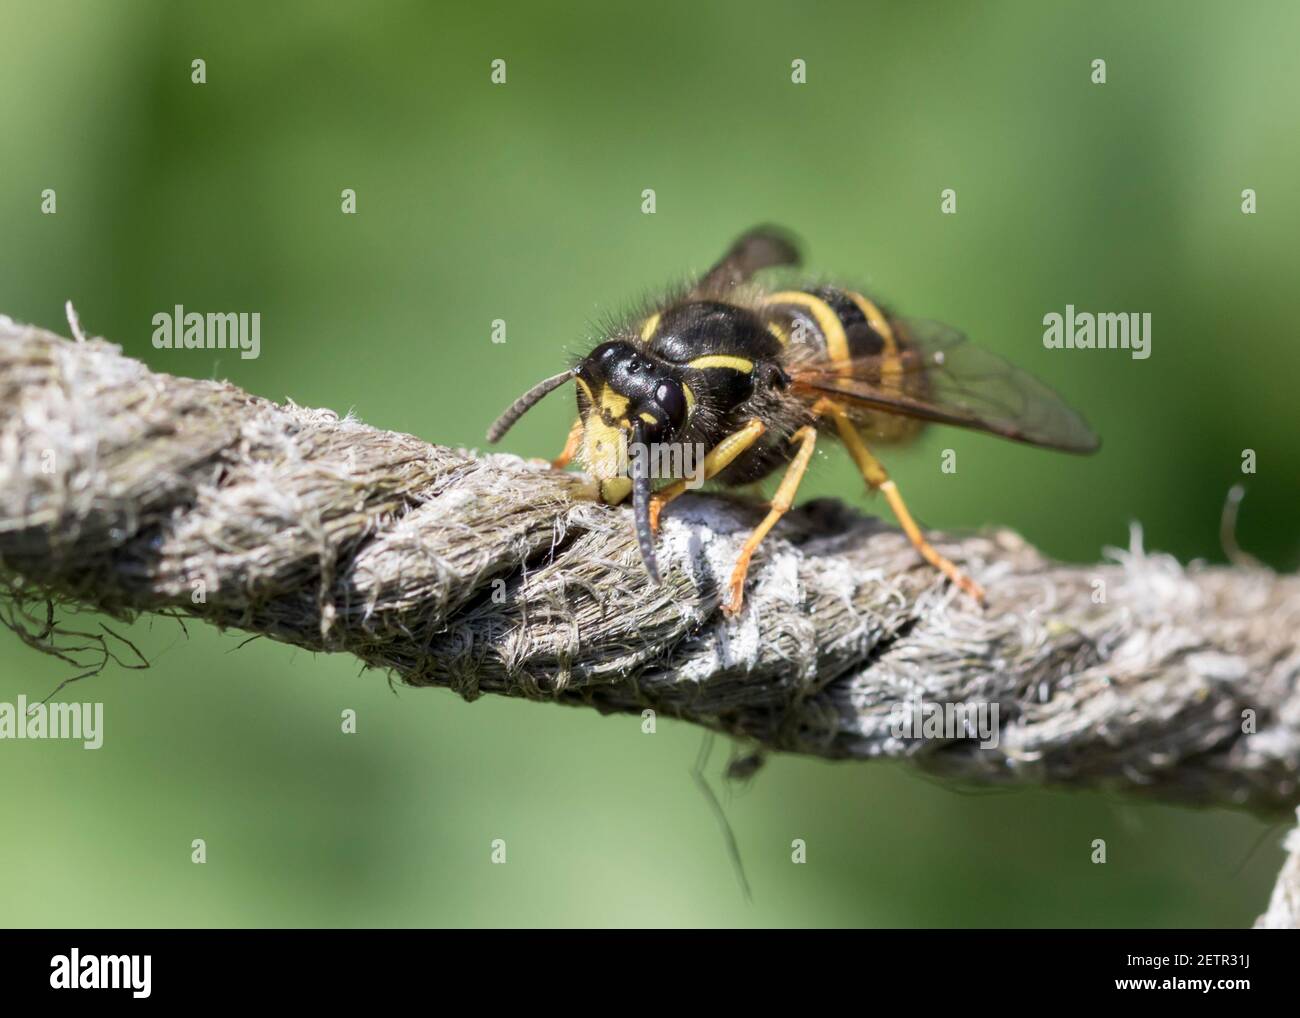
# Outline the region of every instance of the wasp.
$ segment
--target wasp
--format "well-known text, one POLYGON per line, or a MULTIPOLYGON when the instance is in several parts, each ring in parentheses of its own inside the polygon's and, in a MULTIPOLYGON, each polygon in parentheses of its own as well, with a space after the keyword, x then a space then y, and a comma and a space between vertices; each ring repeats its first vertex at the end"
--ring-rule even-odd
POLYGON ((628 458, 627 450, 676 443, 703 449, 702 477, 729 486, 749 485, 785 467, 767 513, 740 549, 723 607, 730 616, 741 611, 750 560, 766 535, 791 507, 820 438, 832 437, 846 448, 869 488, 883 494, 902 529, 921 556, 972 597, 982 602, 984 590, 929 543, 872 447, 910 441, 929 423, 954 425, 1037 446, 1073 453, 1095 452, 1100 442, 1083 418, 1041 381, 968 342, 961 332, 934 321, 901 317, 857 290, 821 285, 778 289, 762 287, 753 278, 764 269, 799 265, 799 251, 790 234, 776 227, 760 227, 743 234, 706 274, 609 330, 603 340, 576 364, 530 388, 494 422, 486 437, 495 444, 530 407, 564 384, 576 382, 578 417, 554 466, 562 469, 576 457, 597 483, 599 500, 617 506, 631 496, 636 538, 650 580, 660 583, 654 544, 661 510, 689 486, 680 476, 655 491, 645 457, 628 458))

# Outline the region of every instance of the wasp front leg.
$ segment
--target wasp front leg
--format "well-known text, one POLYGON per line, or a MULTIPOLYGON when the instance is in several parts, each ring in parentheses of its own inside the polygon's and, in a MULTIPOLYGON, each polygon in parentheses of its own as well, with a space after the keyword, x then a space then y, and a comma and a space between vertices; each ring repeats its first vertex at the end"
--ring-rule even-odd
POLYGON ((558 470, 564 469, 572 460, 580 447, 583 436, 583 425, 582 418, 577 418, 572 426, 563 449, 558 457, 550 461, 552 468, 558 470))
MULTIPOLYGON (((757 441, 766 432, 766 426, 762 421, 755 419, 725 438, 706 454, 703 461, 703 479, 707 480, 717 475, 757 441)), ((687 490, 687 481, 678 480, 655 493, 651 500, 650 515, 652 529, 657 533, 659 517, 664 507, 687 490)))

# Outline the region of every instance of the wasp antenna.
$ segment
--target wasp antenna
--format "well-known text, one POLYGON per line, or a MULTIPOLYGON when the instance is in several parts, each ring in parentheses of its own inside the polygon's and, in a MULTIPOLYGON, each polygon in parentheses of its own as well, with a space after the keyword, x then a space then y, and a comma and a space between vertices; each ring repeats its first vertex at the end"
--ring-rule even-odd
POLYGON ((487 441, 494 444, 501 439, 523 414, 548 394, 575 376, 578 369, 573 368, 546 379, 532 387, 517 399, 492 425, 487 432, 487 441))
POLYGON ((651 527, 650 512, 651 481, 645 452, 644 429, 641 422, 637 421, 633 429, 633 442, 638 449, 631 462, 633 477, 633 505, 637 537, 640 553, 652 583, 657 586, 661 581, 655 557, 653 532, 651 527))

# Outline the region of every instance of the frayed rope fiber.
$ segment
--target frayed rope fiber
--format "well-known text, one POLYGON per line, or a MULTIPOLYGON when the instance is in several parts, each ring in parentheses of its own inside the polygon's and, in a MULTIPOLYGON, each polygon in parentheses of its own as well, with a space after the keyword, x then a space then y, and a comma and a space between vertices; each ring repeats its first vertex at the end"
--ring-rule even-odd
POLYGON ((949 590, 896 530, 827 500, 807 504, 785 518, 756 558, 744 614, 729 621, 717 607, 737 550, 762 508, 715 496, 685 496, 666 515, 657 550, 665 585, 647 584, 626 510, 581 500, 582 478, 505 455, 479 456, 373 428, 330 411, 275 404, 223 383, 158 375, 102 339, 77 342, 0 318, 0 611, 30 644, 56 650, 61 631, 44 602, 91 607, 125 619, 147 611, 175 612, 315 650, 348 653, 415 686, 447 686, 469 699, 490 693, 683 718, 766 748, 836 758, 905 758, 934 773, 977 782, 1091 786, 1278 814, 1295 806, 1300 768, 1300 580, 1261 569, 1181 565, 1133 544, 1094 566, 1054 564, 1006 530, 935 542, 988 588, 984 610, 949 590), (996 704, 1000 726, 995 747, 975 737, 912 739, 897 734, 897 704, 996 704))

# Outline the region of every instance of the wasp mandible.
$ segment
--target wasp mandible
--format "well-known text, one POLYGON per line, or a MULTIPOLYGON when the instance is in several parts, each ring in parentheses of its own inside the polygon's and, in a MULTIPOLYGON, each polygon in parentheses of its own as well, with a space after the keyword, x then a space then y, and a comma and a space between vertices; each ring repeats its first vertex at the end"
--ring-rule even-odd
POLYGON ((755 285, 753 276, 766 268, 799 265, 799 250, 786 230, 762 226, 744 234, 703 277, 624 322, 575 365, 527 390, 490 428, 487 441, 496 443, 531 406, 568 381, 576 382, 578 417, 554 466, 561 469, 576 457, 599 483, 599 499, 616 506, 631 496, 639 550, 652 582, 661 582, 653 546, 661 511, 688 487, 680 477, 655 492, 648 470, 629 469, 628 444, 643 450, 654 443, 697 443, 704 448, 703 477, 730 486, 747 485, 786 467, 767 514, 743 545, 732 573, 724 612, 740 612, 750 560, 761 541, 790 507, 821 435, 842 442, 870 488, 883 493, 902 529, 923 558, 976 600, 984 600, 982 588, 930 545, 871 447, 908 441, 930 421, 978 430, 1016 441, 1073 453, 1093 453, 1100 442, 1084 420, 1046 385, 998 357, 967 342, 963 334, 937 322, 901 317, 857 291, 827 286, 772 290, 755 285))

